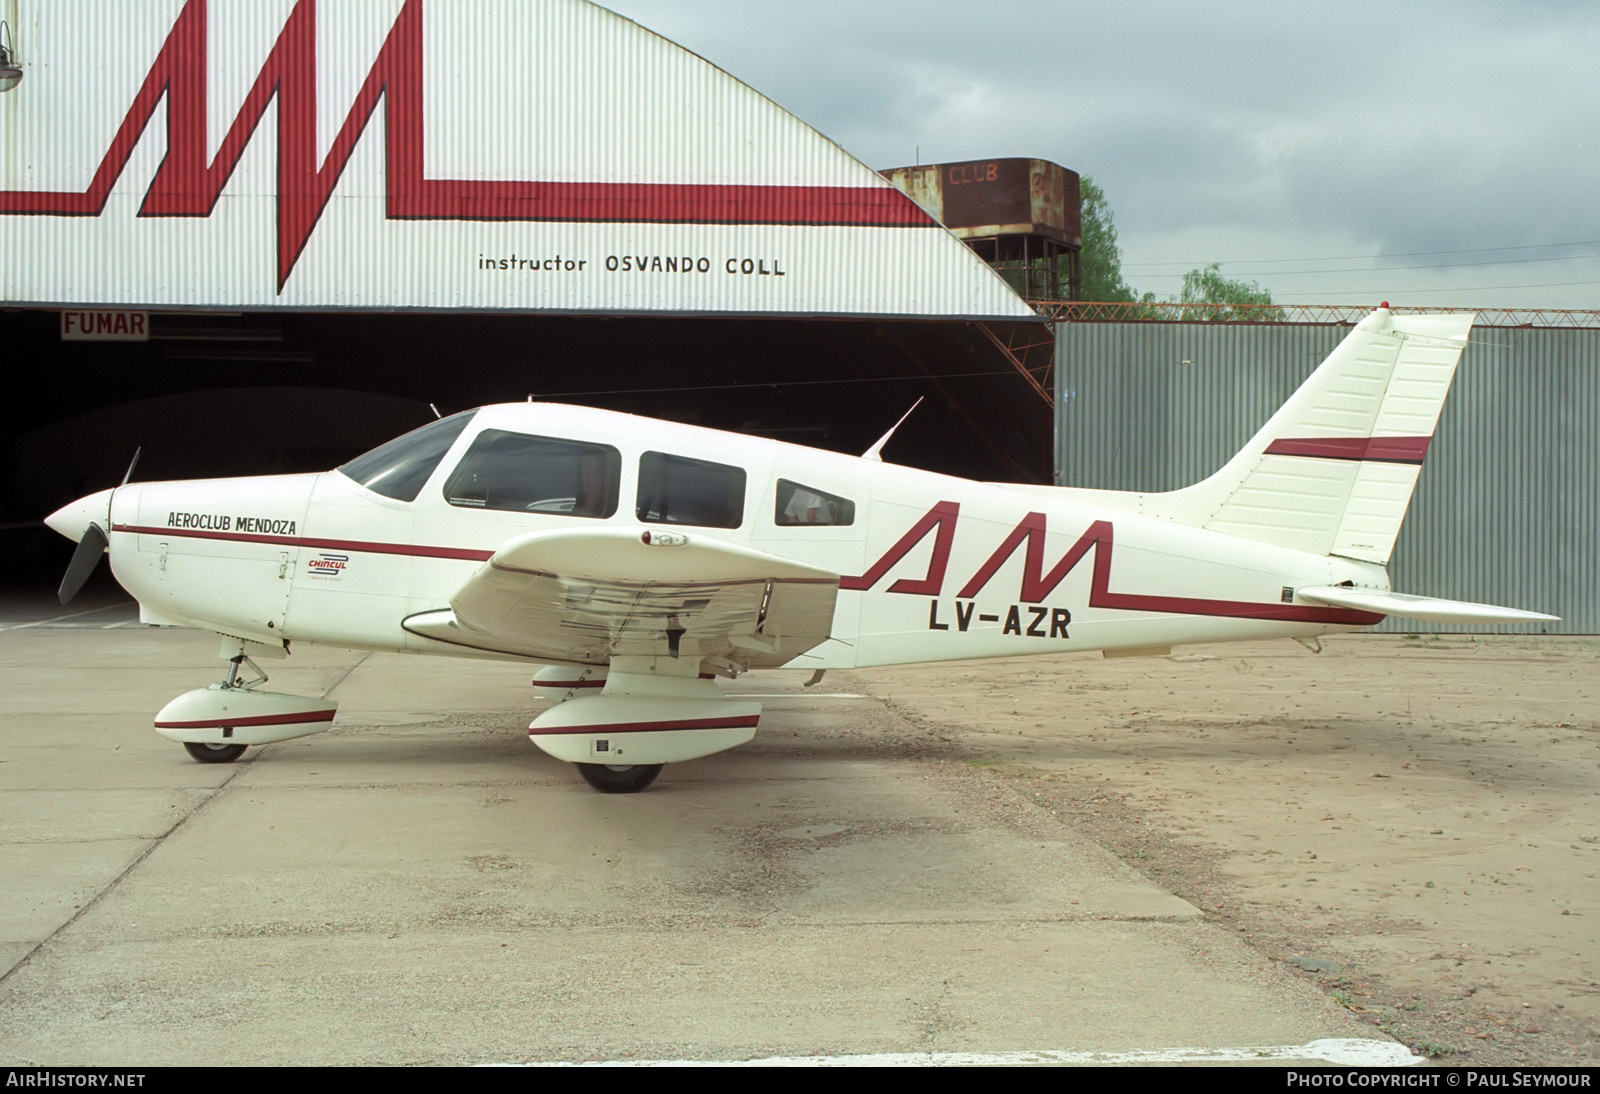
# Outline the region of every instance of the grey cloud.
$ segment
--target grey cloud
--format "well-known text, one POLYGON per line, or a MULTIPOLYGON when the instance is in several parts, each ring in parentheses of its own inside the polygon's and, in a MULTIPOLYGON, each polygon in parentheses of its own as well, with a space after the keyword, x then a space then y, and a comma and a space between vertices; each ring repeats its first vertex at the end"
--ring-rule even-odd
MULTIPOLYGON (((1097 177, 1109 192, 1129 267, 1158 260, 1392 253, 1600 238, 1600 98, 1592 90, 1593 57, 1600 56, 1600 23, 1590 3, 1431 2, 1311 4, 1232 0, 1206 4, 997 2, 981 6, 928 0, 820 1, 805 5, 717 0, 617 0, 611 6, 693 50, 767 94, 873 166, 979 157, 1037 155, 1097 177)), ((1595 284, 1525 291, 1550 307, 1600 304, 1600 257, 1583 263, 1486 267, 1473 271, 1395 271, 1386 277, 1418 288, 1589 281, 1595 284)), ((1352 291, 1349 280, 1329 276, 1324 291, 1352 291)), ((1314 294, 1317 277, 1282 278, 1314 294)))

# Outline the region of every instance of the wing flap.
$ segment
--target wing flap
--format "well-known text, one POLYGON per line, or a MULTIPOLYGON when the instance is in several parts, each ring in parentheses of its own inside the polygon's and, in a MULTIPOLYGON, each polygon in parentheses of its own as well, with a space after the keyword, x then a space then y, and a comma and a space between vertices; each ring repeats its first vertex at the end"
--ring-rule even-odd
POLYGON ((1297 595, 1305 599, 1330 605, 1443 623, 1527 623, 1559 620, 1556 616, 1500 606, 1412 595, 1388 591, 1347 587, 1311 587, 1296 590, 1297 595))

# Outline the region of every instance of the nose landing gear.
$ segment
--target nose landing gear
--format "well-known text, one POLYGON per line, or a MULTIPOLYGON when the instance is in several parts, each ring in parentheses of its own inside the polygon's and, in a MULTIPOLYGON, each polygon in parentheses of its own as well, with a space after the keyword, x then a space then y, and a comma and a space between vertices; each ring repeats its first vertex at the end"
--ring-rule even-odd
POLYGON ((330 700, 254 690, 268 678, 253 661, 242 653, 229 659, 228 677, 221 683, 193 690, 176 698, 157 714, 154 724, 158 734, 183 745, 191 757, 201 763, 227 763, 238 759, 250 747, 323 732, 331 728, 337 705, 330 700), (251 679, 241 679, 241 667, 247 667, 255 676, 251 679))

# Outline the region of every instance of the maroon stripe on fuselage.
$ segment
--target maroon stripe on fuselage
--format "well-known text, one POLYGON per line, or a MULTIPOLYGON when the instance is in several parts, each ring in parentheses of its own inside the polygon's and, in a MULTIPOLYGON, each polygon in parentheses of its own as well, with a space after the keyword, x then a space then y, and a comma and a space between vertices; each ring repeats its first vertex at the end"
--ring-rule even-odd
POLYGON ((246 543, 255 543, 371 553, 477 561, 487 561, 494 551, 437 546, 243 533, 114 524, 112 530, 125 533, 246 543))
POLYGON ((1097 608, 1292 622, 1302 622, 1356 626, 1372 626, 1386 618, 1381 614, 1353 609, 1308 605, 1241 602, 1207 599, 1108 592, 1097 587, 1091 593, 1090 606, 1097 608))
MULTIPOLYGON (((1385 618, 1380 614, 1341 608, 1232 601, 1110 592, 1109 582, 1112 547, 1110 522, 1096 522, 1082 538, 1074 551, 1080 554, 1091 545, 1097 546, 1089 606, 1099 608, 1361 626, 1371 626, 1385 618)), ((129 525, 112 525, 115 532, 248 543, 253 543, 483 562, 491 558, 494 551, 436 546, 239 533, 129 525)), ((788 578, 775 583, 807 584, 824 582, 828 579, 788 578)), ((532 576, 558 576, 510 567, 495 567, 532 576)), ((703 583, 708 587, 745 583, 745 581, 703 583)), ((838 582, 842 588, 851 588, 846 577, 838 582)), ((695 583, 681 583, 678 587, 695 587, 695 583)), ((1428 438, 1420 438, 1425 448, 1428 438)))

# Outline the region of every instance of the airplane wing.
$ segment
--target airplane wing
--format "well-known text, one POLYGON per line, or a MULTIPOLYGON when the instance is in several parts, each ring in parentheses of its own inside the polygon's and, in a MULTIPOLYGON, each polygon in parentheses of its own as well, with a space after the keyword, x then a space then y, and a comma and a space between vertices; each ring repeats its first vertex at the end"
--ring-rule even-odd
POLYGON ((693 532, 663 532, 640 529, 569 529, 528 534, 508 541, 450 598, 450 609, 420 613, 403 621, 407 631, 444 642, 553 662, 604 664, 618 655, 724 659, 743 669, 779 666, 828 639, 838 588, 837 574, 693 532))
POLYGON ((1330 605, 1443 623, 1524 623, 1559 620, 1559 617, 1500 606, 1412 595, 1386 591, 1339 586, 1296 589, 1297 595, 1306 599, 1330 605))

